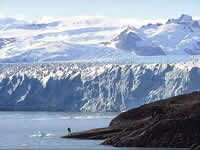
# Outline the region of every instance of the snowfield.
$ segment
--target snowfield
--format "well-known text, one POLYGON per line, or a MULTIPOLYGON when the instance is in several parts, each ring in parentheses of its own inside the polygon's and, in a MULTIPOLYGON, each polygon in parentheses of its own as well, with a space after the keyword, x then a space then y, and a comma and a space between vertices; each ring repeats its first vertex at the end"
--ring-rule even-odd
POLYGON ((191 16, 183 15, 176 19, 169 19, 166 23, 148 24, 137 28, 129 24, 110 20, 104 17, 80 17, 55 19, 51 19, 36 21, 19 20, 14 18, 0 18, 0 110, 19 110, 66 111, 70 112, 85 111, 95 112, 100 111, 123 111, 143 104, 177 95, 200 90, 200 24, 198 20, 194 20, 191 16))
POLYGON ((83 111, 88 111, 92 112, 101 111, 121 111, 140 106, 140 105, 165 98, 185 93, 189 93, 195 91, 200 90, 200 60, 194 60, 186 62, 162 64, 155 63, 153 64, 109 64, 77 63, 43 63, 21 64, 0 64, 0 110, 25 110, 66 111, 70 112, 83 111))
POLYGON ((0 63, 33 62, 62 61, 73 61, 103 59, 115 59, 138 56, 182 55, 188 56, 189 55, 200 55, 200 24, 198 20, 194 20, 191 16, 183 15, 176 19, 169 19, 166 23, 148 24, 137 28, 132 25, 126 23, 111 20, 105 17, 70 17, 54 19, 41 20, 37 21, 20 20, 8 17, 0 18, 0 63))

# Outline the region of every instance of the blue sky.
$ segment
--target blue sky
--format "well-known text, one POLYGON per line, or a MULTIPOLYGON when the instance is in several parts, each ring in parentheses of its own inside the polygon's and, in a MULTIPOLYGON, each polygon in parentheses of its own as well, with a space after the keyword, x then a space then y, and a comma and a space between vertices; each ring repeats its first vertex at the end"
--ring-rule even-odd
POLYGON ((200 0, 0 0, 0 13, 10 16, 24 15, 28 17, 33 18, 43 16, 53 16, 57 17, 70 16, 106 16, 116 18, 125 18, 148 19, 156 19, 176 17, 182 14, 188 14, 194 16, 200 16, 200 0))

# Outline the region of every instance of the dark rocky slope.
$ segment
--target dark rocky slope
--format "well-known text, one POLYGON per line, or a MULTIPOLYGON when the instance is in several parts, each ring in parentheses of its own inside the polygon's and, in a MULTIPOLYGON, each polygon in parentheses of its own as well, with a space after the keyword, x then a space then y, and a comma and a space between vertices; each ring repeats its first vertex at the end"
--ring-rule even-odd
POLYGON ((200 92, 194 92, 194 93, 183 95, 178 96, 148 104, 146 104, 138 108, 132 109, 126 112, 122 113, 112 120, 109 127, 100 129, 93 129, 93 130, 75 133, 69 136, 64 136, 64 138, 71 138, 94 139, 106 139, 102 144, 108 145, 112 145, 118 147, 167 147, 184 148, 188 148, 195 144, 200 146, 200 92))

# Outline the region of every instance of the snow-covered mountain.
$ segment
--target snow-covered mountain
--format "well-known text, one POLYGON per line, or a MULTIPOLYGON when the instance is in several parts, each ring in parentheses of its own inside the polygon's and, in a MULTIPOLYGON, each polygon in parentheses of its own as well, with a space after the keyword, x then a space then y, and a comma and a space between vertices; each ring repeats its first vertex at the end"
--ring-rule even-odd
POLYGON ((153 44, 152 41, 148 41, 140 37, 137 33, 138 32, 133 32, 135 31, 128 28, 127 28, 116 37, 112 40, 111 44, 113 44, 114 42, 115 47, 129 52, 134 52, 138 55, 143 56, 150 56, 165 55, 165 54, 162 49, 158 46, 153 44))
POLYGON ((175 54, 192 55, 199 55, 200 53, 200 44, 199 46, 200 38, 200 23, 197 21, 193 20, 191 16, 186 15, 182 15, 180 18, 176 19, 170 19, 164 24, 151 24, 145 25, 138 29, 136 28, 128 28, 126 29, 117 36, 110 44, 120 49, 122 49, 135 52, 138 55, 171 55, 175 54))
POLYGON ((125 23, 114 21, 104 17, 70 17, 58 19, 47 19, 49 20, 40 19, 36 21, 21 20, 8 17, 0 18, 0 62, 32 62, 53 61, 76 60, 81 60, 108 59, 118 59, 119 56, 124 58, 137 55, 142 56, 173 55, 200 55, 200 24, 198 20, 193 20, 191 16, 183 15, 176 19, 170 19, 164 24, 156 23, 158 24, 148 24, 138 28, 125 23))
POLYGON ((200 90, 200 61, 198 60, 180 63, 166 64, 125 64, 121 65, 117 64, 67 63, 50 63, 14 64, 0 64, 0 110, 36 110, 81 111, 119 111, 139 106, 143 104, 180 94, 189 93, 195 91, 200 90))

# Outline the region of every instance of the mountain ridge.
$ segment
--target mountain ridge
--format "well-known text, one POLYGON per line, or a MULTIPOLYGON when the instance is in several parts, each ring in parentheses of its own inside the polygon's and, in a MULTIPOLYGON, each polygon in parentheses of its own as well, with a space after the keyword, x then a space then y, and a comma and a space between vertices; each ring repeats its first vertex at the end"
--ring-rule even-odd
POLYGON ((31 62, 56 61, 67 61, 65 60, 77 61, 85 59, 91 60, 95 60, 96 58, 105 59, 109 58, 118 59, 119 55, 125 58, 129 56, 149 56, 172 55, 200 55, 200 28, 199 21, 193 20, 191 16, 183 15, 176 19, 170 19, 164 23, 150 24, 144 25, 138 28, 125 23, 118 24, 116 20, 113 22, 106 18, 99 17, 81 17, 57 20, 32 22, 24 20, 19 20, 11 18, 0 18, 0 63, 11 62, 31 62), (87 57, 84 56, 87 52, 87 57), (88 53, 88 48, 90 52, 88 53))

